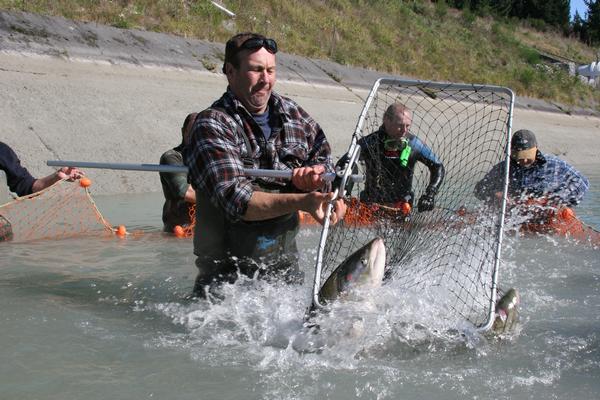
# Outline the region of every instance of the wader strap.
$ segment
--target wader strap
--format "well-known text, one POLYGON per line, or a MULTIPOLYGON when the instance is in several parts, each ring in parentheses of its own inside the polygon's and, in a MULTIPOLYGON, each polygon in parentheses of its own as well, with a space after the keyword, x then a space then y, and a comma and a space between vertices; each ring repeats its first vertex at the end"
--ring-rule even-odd
POLYGON ((239 125, 237 121, 232 117, 222 108, 213 107, 212 109, 220 113, 237 127, 236 132, 239 136, 241 136, 245 143, 247 151, 247 156, 242 158, 242 163, 243 161, 244 168, 254 168, 254 160, 252 157, 252 148, 248 137, 243 127, 239 125))

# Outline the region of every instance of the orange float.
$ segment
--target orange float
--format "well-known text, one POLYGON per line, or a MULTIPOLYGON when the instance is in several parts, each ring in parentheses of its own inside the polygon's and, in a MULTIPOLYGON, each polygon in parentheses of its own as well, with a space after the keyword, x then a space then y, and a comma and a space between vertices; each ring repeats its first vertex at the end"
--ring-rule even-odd
POLYGON ((401 212, 405 215, 407 215, 411 212, 412 208, 409 202, 403 202, 400 207, 401 212))
POLYGON ((176 225, 173 229, 173 233, 176 237, 181 238, 186 237, 186 233, 183 227, 179 225, 176 225))
POLYGON ((124 225, 120 225, 116 228, 115 233, 116 235, 120 237, 124 237, 127 233, 127 231, 124 225))
POLYGON ((79 182, 80 186, 84 188, 89 188, 87 187, 91 186, 92 182, 89 178, 83 177, 79 180, 79 182))

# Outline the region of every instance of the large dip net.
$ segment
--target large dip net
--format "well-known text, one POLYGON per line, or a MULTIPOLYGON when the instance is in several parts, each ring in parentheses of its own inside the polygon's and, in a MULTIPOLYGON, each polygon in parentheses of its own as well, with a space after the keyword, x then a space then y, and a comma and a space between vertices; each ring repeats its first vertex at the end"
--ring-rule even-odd
MULTIPOLYGON (((449 313, 454 312, 484 331, 490 328, 495 304, 504 212, 504 203, 484 213, 476 212, 482 205, 473 195, 475 184, 496 164, 506 160, 510 135, 514 94, 508 89, 500 87, 386 79, 380 79, 374 85, 362 111, 348 153, 350 162, 344 171, 365 175, 365 164, 358 159, 384 157, 379 147, 359 148, 357 141, 380 128, 385 110, 393 103, 401 103, 412 111, 412 124, 409 130, 433 150, 445 167, 445 178, 435 198, 435 209, 427 212, 418 212, 415 205, 429 183, 429 170, 420 161, 416 164, 412 186, 414 194, 414 209, 409 211, 401 205, 365 203, 358 201, 359 194, 364 188, 364 184, 345 185, 349 209, 344 222, 330 227, 327 223, 323 229, 317 262, 313 302, 319 307, 317 294, 320 286, 337 266, 351 254, 377 236, 384 238, 387 252, 386 278, 395 280, 404 288, 433 293, 436 298, 443 298, 449 313)), ((383 170, 379 173, 382 181, 395 179, 391 172, 383 170)))
POLYGON ((58 239, 86 234, 100 234, 105 233, 113 236, 114 230, 100 213, 90 195, 87 187, 81 184, 85 178, 80 181, 70 182, 62 180, 47 188, 42 191, 26 196, 18 198, 0 207, 0 242, 10 240, 14 242, 21 242, 40 239, 58 239))

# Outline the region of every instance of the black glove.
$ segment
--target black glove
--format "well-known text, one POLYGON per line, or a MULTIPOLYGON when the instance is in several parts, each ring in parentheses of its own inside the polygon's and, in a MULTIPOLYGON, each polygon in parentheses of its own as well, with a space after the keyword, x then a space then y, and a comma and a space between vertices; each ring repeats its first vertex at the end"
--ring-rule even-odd
POLYGON ((426 194, 422 195, 419 200, 418 203, 418 210, 419 212, 430 211, 434 209, 434 196, 426 193, 426 194))

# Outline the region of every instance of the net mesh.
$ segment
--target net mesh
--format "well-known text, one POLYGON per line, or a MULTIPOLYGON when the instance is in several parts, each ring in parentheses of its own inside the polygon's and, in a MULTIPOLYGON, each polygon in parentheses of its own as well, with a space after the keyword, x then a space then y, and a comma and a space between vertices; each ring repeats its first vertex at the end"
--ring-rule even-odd
POLYGON ((103 217, 97 208, 87 188, 82 187, 78 182, 69 182, 64 179, 41 191, 27 196, 18 198, 0 207, 2 234, 1 240, 10 240, 20 242, 47 238, 56 239, 76 236, 89 233, 100 233, 113 234, 113 228, 103 217))
MULTIPOLYGON (((505 159, 510 132, 513 95, 509 89, 480 86, 392 80, 384 79, 376 83, 365 105, 354 136, 356 140, 378 130, 382 124, 384 111, 393 103, 402 103, 412 111, 412 124, 409 130, 431 148, 444 165, 446 174, 435 200, 435 208, 428 212, 407 211, 386 205, 360 203, 357 198, 365 184, 355 184, 348 200, 349 210, 344 222, 331 227, 324 241, 324 249, 319 280, 322 284, 333 270, 352 253, 378 235, 385 240, 387 253, 386 276, 399 282, 400 287, 433 290, 447 301, 449 311, 454 311, 477 326, 489 323, 494 296, 496 269, 501 240, 502 207, 475 219, 470 211, 479 206, 479 202, 473 195, 474 186, 494 165, 505 159)), ((412 183, 416 203, 429 183, 429 171, 424 164, 417 162, 412 183)), ((378 148, 362 148, 361 159, 366 153, 373 158, 383 157, 378 148)), ((381 170, 382 182, 395 179, 391 171, 381 170)), ((358 174, 365 174, 365 167, 362 162, 357 162, 358 174)))

